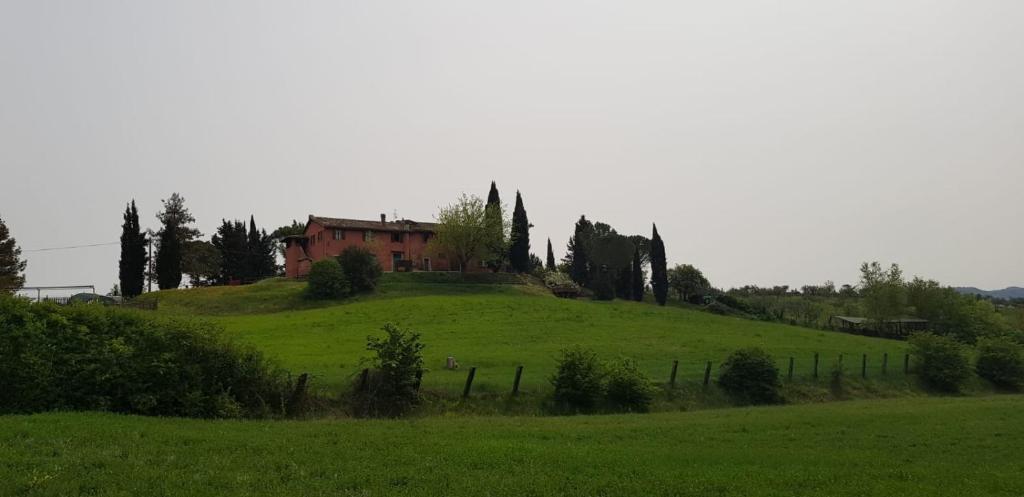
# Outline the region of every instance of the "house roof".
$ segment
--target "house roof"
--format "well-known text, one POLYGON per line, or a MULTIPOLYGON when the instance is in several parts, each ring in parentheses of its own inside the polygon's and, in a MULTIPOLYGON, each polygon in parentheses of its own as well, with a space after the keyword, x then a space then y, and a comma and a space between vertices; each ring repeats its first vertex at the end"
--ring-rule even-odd
POLYGON ((378 220, 360 220, 309 215, 309 223, 316 223, 331 229, 345 229, 402 232, 435 232, 437 223, 428 223, 402 219, 403 220, 382 222, 378 220))

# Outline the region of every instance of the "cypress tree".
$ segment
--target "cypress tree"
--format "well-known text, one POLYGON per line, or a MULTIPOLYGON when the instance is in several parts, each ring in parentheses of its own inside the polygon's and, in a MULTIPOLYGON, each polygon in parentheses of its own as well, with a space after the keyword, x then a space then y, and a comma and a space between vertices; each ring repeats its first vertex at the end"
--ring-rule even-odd
POLYGON ((21 251, 16 242, 15 238, 11 237, 8 229, 2 218, 0 220, 0 292, 12 292, 21 288, 24 284, 25 278, 23 274, 28 262, 20 260, 21 251))
POLYGON ((548 238, 547 243, 546 269, 550 271, 556 271, 556 265, 554 255, 550 238, 548 238))
POLYGON ((178 238, 178 226, 171 220, 159 233, 159 244, 156 257, 156 268, 158 287, 162 290, 179 288, 182 279, 181 260, 181 243, 178 238))
POLYGON ((511 244, 509 254, 509 260, 513 271, 521 273, 525 273, 530 271, 530 253, 529 230, 530 226, 520 192, 517 191, 516 198, 516 202, 512 218, 512 225, 511 244))
POLYGON ((488 206, 495 205, 500 206, 500 197, 495 181, 492 181, 490 187, 486 205, 488 206))
POLYGON ((119 265, 119 282, 121 294, 128 299, 141 294, 144 286, 146 265, 148 261, 146 253, 146 236, 141 230, 136 203, 132 200, 127 206, 123 218, 122 232, 120 240, 121 250, 119 265))
POLYGON ((635 249, 632 264, 632 278, 631 276, 632 290, 631 294, 632 299, 639 302, 643 300, 644 288, 644 280, 639 245, 635 249))
POLYGON ((485 262, 486 266, 495 272, 500 271, 504 263, 507 248, 505 237, 505 228, 499 192, 494 181, 492 181, 485 206, 485 215, 488 233, 487 252, 489 253, 488 258, 485 262))
POLYGON ((574 235, 569 240, 564 260, 569 266, 569 274, 573 281, 584 287, 590 288, 590 250, 594 233, 594 225, 582 215, 575 225, 574 235))
POLYGON ((667 264, 664 244, 654 224, 650 247, 651 277, 651 284, 653 293, 658 304, 663 306, 666 302, 668 291, 667 264))
POLYGON ((251 214, 249 229, 247 236, 248 279, 258 280, 272 276, 276 270, 276 263, 274 242, 267 234, 265 230, 259 230, 254 222, 254 218, 251 214))

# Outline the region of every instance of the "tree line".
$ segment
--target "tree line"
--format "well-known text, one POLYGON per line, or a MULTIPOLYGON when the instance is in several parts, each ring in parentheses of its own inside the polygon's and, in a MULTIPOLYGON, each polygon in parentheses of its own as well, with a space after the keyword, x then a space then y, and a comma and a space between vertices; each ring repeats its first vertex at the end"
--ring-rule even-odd
POLYGON ((517 191, 511 219, 506 216, 507 209, 503 204, 496 184, 492 180, 486 202, 473 195, 463 195, 454 202, 440 210, 435 236, 431 241, 428 251, 451 257, 459 269, 465 272, 474 261, 480 261, 489 270, 519 273, 565 273, 576 284, 591 291, 598 300, 616 298, 642 300, 646 291, 647 271, 650 267, 650 286, 656 302, 662 305, 666 302, 670 286, 663 241, 653 225, 651 238, 640 235, 623 236, 609 225, 601 222, 594 223, 582 216, 577 223, 561 264, 557 264, 550 238, 547 240, 545 261, 530 252, 530 224, 521 192, 517 191))
POLYGON ((191 285, 196 286, 249 282, 276 275, 280 272, 276 257, 278 249, 276 241, 281 232, 293 230, 296 224, 280 228, 271 234, 257 227, 254 216, 250 216, 248 224, 240 220, 224 220, 209 241, 200 239, 203 235, 194 225, 195 219, 185 204, 185 198, 174 192, 168 199, 162 200, 162 209, 155 215, 161 227, 155 232, 142 228, 134 199, 128 203, 122 217, 121 250, 119 262, 119 292, 128 299, 143 293, 155 280, 160 290, 179 288, 185 274, 189 275, 191 285))

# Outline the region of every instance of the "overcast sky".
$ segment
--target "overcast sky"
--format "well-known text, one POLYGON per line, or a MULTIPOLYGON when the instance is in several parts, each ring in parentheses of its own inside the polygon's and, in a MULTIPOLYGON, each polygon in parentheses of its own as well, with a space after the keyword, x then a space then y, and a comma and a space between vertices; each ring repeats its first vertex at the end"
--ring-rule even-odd
POLYGON ((856 282, 861 261, 899 262, 905 271, 953 284, 992 288, 1024 284, 1024 7, 1020 0, 651 2, 326 1, 322 2, 0 0, 0 213, 26 253, 29 285, 94 284, 103 293, 117 280, 117 245, 35 253, 39 248, 117 242, 125 202, 136 198, 144 225, 154 227, 161 199, 180 191, 207 236, 222 218, 255 218, 267 230, 310 214, 373 219, 383 212, 426 221, 463 191, 484 197, 493 178, 509 206, 520 189, 530 218, 532 249, 542 257, 549 236, 560 258, 579 214, 608 223, 624 234, 648 234, 654 221, 666 242, 669 263, 695 263, 717 286, 856 282))

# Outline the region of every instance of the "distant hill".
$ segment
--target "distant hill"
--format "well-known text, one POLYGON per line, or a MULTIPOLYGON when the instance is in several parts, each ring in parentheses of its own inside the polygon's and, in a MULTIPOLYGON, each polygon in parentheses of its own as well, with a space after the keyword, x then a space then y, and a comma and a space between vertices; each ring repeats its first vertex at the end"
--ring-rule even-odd
POLYGON ((998 290, 983 290, 973 287, 956 287, 955 290, 960 293, 965 294, 970 294, 981 295, 995 298, 1006 299, 1024 299, 1024 288, 1013 286, 998 290))

